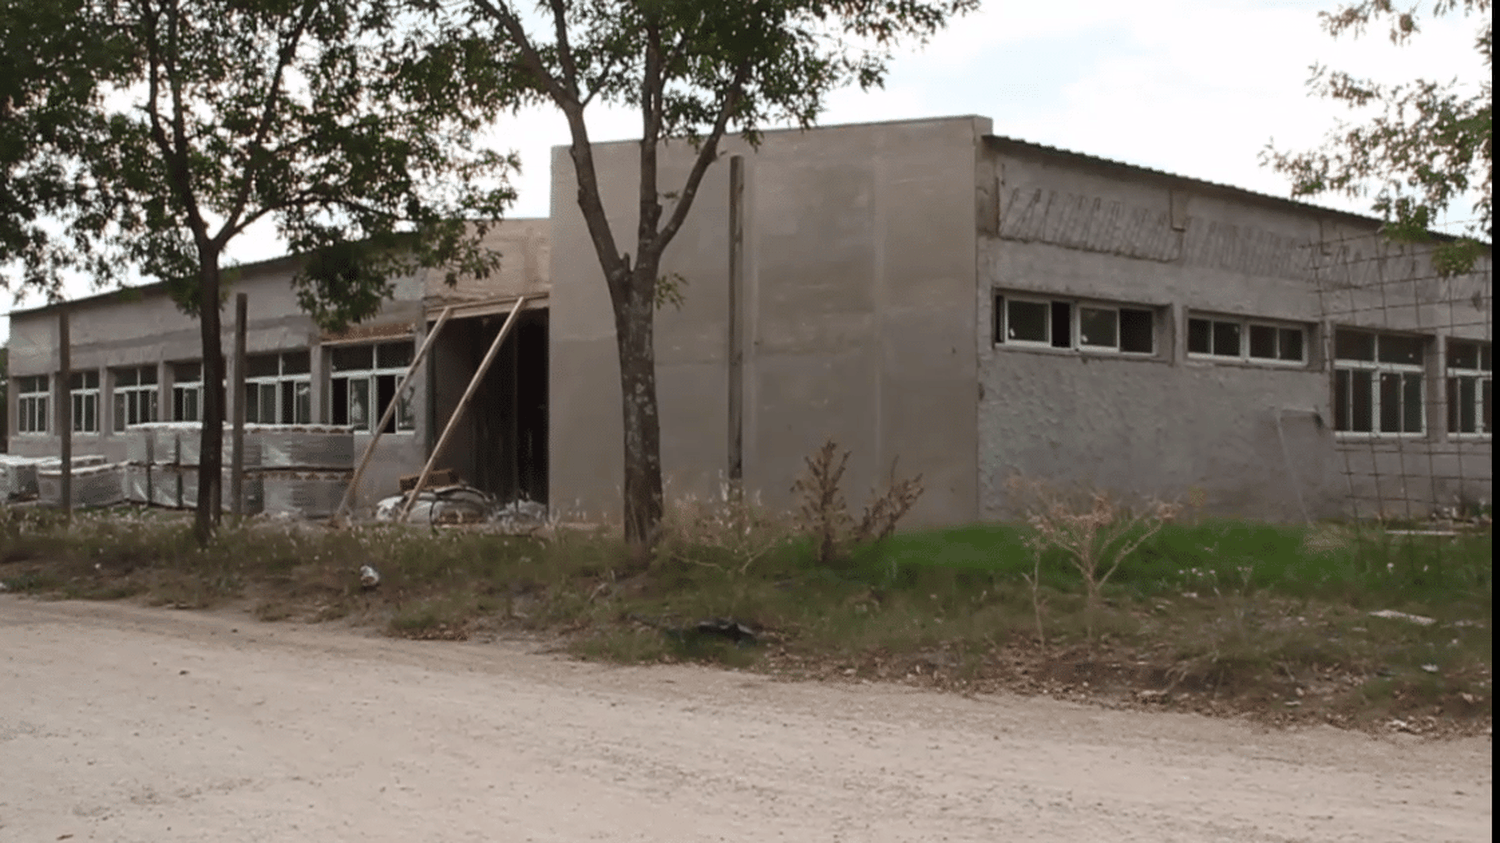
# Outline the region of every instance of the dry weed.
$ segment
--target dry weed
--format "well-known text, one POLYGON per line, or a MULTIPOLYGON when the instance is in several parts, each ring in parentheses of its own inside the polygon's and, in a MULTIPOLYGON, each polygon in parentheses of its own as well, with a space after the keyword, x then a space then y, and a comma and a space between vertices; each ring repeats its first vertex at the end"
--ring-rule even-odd
POLYGON ((924 491, 920 475, 896 481, 894 462, 885 489, 873 493, 858 522, 849 515, 842 489, 842 480, 850 455, 847 450, 840 453, 836 442, 830 438, 815 452, 804 459, 806 470, 794 483, 791 491, 801 499, 794 517, 802 530, 814 540, 816 556, 820 564, 831 565, 840 559, 852 546, 885 539, 893 533, 898 522, 912 509, 924 491))

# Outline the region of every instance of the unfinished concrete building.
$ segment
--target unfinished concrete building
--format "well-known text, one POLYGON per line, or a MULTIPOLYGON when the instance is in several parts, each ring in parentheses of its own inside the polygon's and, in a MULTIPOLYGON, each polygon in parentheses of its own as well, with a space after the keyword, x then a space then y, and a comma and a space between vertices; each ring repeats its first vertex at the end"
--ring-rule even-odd
MULTIPOLYGON (((1382 243, 1377 220, 993 135, 989 119, 964 117, 768 132, 755 150, 734 139, 708 173, 688 221, 666 253, 663 271, 685 279, 683 307, 658 310, 656 339, 667 493, 710 494, 735 473, 770 505, 785 506, 804 457, 830 436, 854 453, 845 479, 851 498, 895 475, 923 474, 927 490, 911 523, 953 524, 1013 516, 1004 483, 1011 476, 1088 482, 1134 494, 1177 496, 1200 488, 1210 512, 1282 520, 1348 515, 1426 515, 1435 507, 1488 504, 1491 497, 1491 255, 1466 277, 1437 278, 1422 250, 1382 243)), ((504 317, 523 293, 536 295, 438 465, 503 498, 525 495, 590 518, 617 514, 622 480, 619 384, 610 301, 579 209, 568 152, 554 149, 551 219, 506 221, 496 236, 506 259, 501 277, 449 289, 428 278, 405 281, 380 316, 340 336, 321 336, 297 310, 287 283, 293 264, 277 260, 244 268, 235 288, 250 293, 254 414, 360 427, 362 447, 407 360, 444 306, 457 305, 361 486, 361 504, 395 490, 395 476, 418 471, 504 317)), ((152 413, 177 420, 192 412, 197 331, 160 293, 149 290, 73 303, 75 452, 109 452, 112 431, 152 413)), ((15 314, 12 324, 12 450, 55 453, 49 401, 57 401, 55 316, 47 307, 15 314)), ((637 155, 634 142, 595 146, 604 199, 617 233, 635 231, 637 155)), ((693 154, 685 143, 665 146, 662 185, 678 186, 693 154)))

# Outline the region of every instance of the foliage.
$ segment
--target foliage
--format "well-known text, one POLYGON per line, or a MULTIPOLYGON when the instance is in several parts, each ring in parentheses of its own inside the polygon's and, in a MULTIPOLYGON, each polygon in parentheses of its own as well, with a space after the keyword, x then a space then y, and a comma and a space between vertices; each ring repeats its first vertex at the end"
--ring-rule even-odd
POLYGON ((848 450, 839 455, 837 443, 830 439, 813 454, 804 458, 805 471, 793 484, 791 491, 801 497, 795 517, 802 530, 813 540, 815 556, 819 564, 827 566, 842 560, 854 546, 883 541, 892 535, 898 522, 912 509, 924 491, 920 476, 895 480, 894 468, 885 488, 872 496, 857 522, 850 516, 842 489, 842 480, 850 454, 848 450))
MULTIPOLYGON (((549 0, 538 5, 537 21, 509 0, 471 0, 449 26, 453 43, 476 43, 475 50, 496 50, 497 99, 508 108, 543 102, 561 109, 569 125, 578 201, 612 301, 620 366, 624 443, 624 513, 627 538, 638 547, 655 541, 663 509, 653 334, 654 309, 663 303, 676 303, 683 282, 675 280, 662 292, 662 255, 687 218, 707 170, 719 157, 722 138, 732 130, 754 145, 765 127, 778 123, 806 127, 817 121, 829 92, 853 83, 865 88, 881 85, 897 43, 925 40, 955 17, 977 8, 978 0, 747 0, 726 3, 701 0, 549 0), (639 111, 642 130, 634 249, 621 243, 601 196, 586 117, 587 107, 596 101, 639 111), (692 161, 680 185, 663 191, 657 161, 662 145, 686 142, 692 161)), ((439 0, 428 0, 434 11, 446 6, 439 0)))
MULTIPOLYGON (((1380 107, 1384 112, 1361 125, 1340 124, 1319 149, 1295 153, 1268 146, 1261 160, 1292 179, 1294 197, 1333 192, 1359 198, 1374 190, 1373 209, 1386 220, 1386 233, 1394 239, 1416 242, 1430 240, 1429 232, 1440 216, 1472 190, 1477 194, 1472 219, 1458 241, 1441 243, 1435 254, 1436 269, 1448 275, 1470 271, 1483 251, 1478 240, 1493 241, 1492 79, 1489 72, 1471 85, 1422 79, 1389 86, 1316 64, 1308 84, 1313 93, 1357 109, 1380 107)), ((1327 32, 1334 38, 1346 33, 1359 37, 1370 26, 1387 25, 1392 44, 1405 45, 1421 30, 1418 10, 1397 8, 1391 0, 1362 0, 1319 15, 1327 32)), ((1435 0, 1430 10, 1433 18, 1455 13, 1481 17, 1474 43, 1487 71, 1492 68, 1492 25, 1489 0, 1435 0)))
MULTIPOLYGON (((330 329, 371 316, 392 291, 392 279, 420 267, 446 267, 450 283, 462 272, 486 275, 497 259, 479 243, 513 196, 503 177, 511 159, 473 146, 472 136, 495 112, 472 93, 487 78, 483 58, 455 50, 407 18, 402 0, 102 0, 63 5, 63 12, 36 25, 30 49, 77 72, 77 88, 67 88, 59 135, 71 143, 23 145, 15 158, 69 178, 69 193, 39 204, 39 211, 60 212, 78 257, 72 263, 103 285, 131 270, 163 282, 177 305, 200 320, 205 383, 223 382, 220 313, 227 280, 220 265, 229 242, 263 220, 305 260, 294 281, 301 305, 330 329), (79 64, 57 58, 80 42, 109 44, 98 59, 79 64)), ((224 412, 222 390, 205 392, 197 534, 204 543, 214 526, 224 412)), ((18 255, 33 263, 24 281, 53 286, 60 280, 37 269, 48 250, 32 248, 18 255)), ((45 124, 46 108, 36 107, 34 123, 45 124)))

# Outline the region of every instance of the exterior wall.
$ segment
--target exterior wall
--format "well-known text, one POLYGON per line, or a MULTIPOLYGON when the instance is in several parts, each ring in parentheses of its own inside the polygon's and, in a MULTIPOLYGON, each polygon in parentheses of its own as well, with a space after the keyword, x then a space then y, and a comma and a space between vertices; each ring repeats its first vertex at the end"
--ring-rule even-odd
MULTIPOLYGON (((990 122, 966 117, 767 133, 755 151, 735 139, 708 172, 686 223, 664 256, 663 274, 686 278, 684 307, 657 311, 655 338, 666 494, 714 493, 728 460, 729 154, 744 155, 742 320, 744 327, 744 479, 769 505, 786 506, 804 458, 830 436, 853 453, 844 481, 853 507, 894 468, 899 475, 922 473, 927 490, 911 523, 959 523, 976 517, 975 360, 969 337, 974 321, 974 151, 990 122)), ((595 514, 617 514, 623 475, 620 395, 612 307, 575 196, 574 172, 565 149, 553 157, 552 504, 595 514)), ((594 153, 603 195, 621 250, 633 249, 638 165, 635 143, 597 144, 594 153)), ((666 146, 661 167, 663 190, 681 185, 691 154, 681 143, 666 146)))
MULTIPOLYGON (((1081 481, 1136 494, 1179 496, 1194 486, 1206 492, 1210 512, 1280 520, 1346 514, 1351 494, 1366 494, 1351 454, 1370 454, 1370 441, 1332 431, 1331 331, 1335 323, 1422 332, 1442 342, 1449 290, 1418 281, 1355 289, 1348 276, 1349 266, 1376 267, 1330 243, 1370 242, 1374 223, 1180 179, 993 138, 980 176, 981 200, 976 339, 981 397, 979 405, 980 509, 985 518, 1013 516, 1003 484, 1013 474, 1063 482, 1081 481), (1160 311, 1156 359, 996 345, 991 339, 995 291, 1027 292, 1152 306, 1160 311), (1185 343, 1188 311, 1299 322, 1309 328, 1309 361, 1299 368, 1190 359, 1185 343), (1338 294, 1355 301, 1379 295, 1403 305, 1376 309, 1362 300, 1348 318, 1331 318, 1338 294)), ((1444 445, 1442 408, 1429 408, 1428 437, 1399 443, 1409 469, 1444 445)), ((1489 444, 1471 447, 1462 467, 1485 497, 1490 486, 1489 444)), ((1424 274, 1425 258, 1404 253, 1377 264, 1386 281, 1424 274)), ((1488 288, 1488 268, 1469 282, 1488 288)), ((1468 336, 1488 339, 1469 319, 1468 336)))

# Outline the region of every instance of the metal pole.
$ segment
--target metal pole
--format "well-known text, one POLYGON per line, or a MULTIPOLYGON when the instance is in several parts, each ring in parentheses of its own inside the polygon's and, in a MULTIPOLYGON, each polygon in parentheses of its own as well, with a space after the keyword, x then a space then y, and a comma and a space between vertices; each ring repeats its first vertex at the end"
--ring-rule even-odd
POLYGON ((245 396, 248 295, 241 291, 236 296, 236 314, 232 397, 233 416, 231 462, 231 513, 237 519, 244 515, 243 475, 244 457, 245 396))
POLYGON ((61 504, 65 521, 70 521, 72 512, 72 434, 70 327, 68 311, 64 308, 59 310, 58 316, 59 320, 59 380, 57 392, 59 397, 57 415, 59 428, 61 469, 60 480, 61 504))
POLYGON ((330 520, 336 523, 351 505, 357 492, 358 485, 373 455, 376 445, 393 416, 401 396, 417 367, 424 359, 434 341, 451 314, 453 307, 449 306, 442 311, 432 329, 427 333, 412 362, 398 384, 393 397, 386 407, 378 424, 355 470, 338 507, 330 520))
POLYGON ((497 355, 506 337, 526 302, 526 296, 518 297, 516 303, 486 354, 455 409, 427 461, 410 495, 403 505, 398 521, 405 521, 428 477, 447 440, 477 389, 480 382, 497 355))

